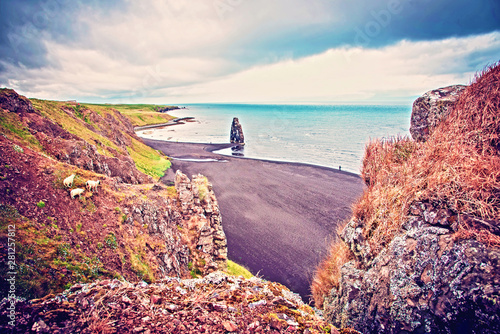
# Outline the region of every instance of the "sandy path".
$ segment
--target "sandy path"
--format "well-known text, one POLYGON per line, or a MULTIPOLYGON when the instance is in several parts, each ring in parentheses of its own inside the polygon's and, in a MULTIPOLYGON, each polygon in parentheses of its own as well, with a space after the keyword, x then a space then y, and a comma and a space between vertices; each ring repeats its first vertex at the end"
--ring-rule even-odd
POLYGON ((208 158, 225 160, 225 162, 197 162, 172 160, 172 169, 164 176, 164 181, 173 180, 174 173, 178 168, 189 176, 200 173, 206 176, 212 184, 222 212, 223 225, 228 241, 228 250, 229 258, 246 266, 254 273, 258 273, 266 279, 280 282, 307 299, 310 295, 310 282, 316 266, 326 253, 337 225, 350 216, 350 205, 362 194, 363 186, 361 178, 354 174, 317 166, 294 163, 288 163, 228 157, 209 152, 229 145, 220 145, 180 143, 143 139, 145 143, 173 158, 208 158))

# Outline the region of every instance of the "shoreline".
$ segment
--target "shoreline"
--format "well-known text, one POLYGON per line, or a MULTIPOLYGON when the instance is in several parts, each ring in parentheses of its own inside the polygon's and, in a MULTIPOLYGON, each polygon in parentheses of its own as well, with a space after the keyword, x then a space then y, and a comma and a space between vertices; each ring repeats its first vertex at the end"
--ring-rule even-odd
MULTIPOLYGON (((179 141, 175 141, 159 139, 146 138, 138 136, 144 141, 152 141, 165 142, 173 144, 198 145, 203 145, 206 152, 222 157, 251 160, 279 164, 288 164, 302 166, 308 166, 327 170, 334 171, 357 177, 361 177, 361 175, 357 173, 347 171, 332 167, 311 163, 271 159, 242 156, 224 155, 226 154, 217 153, 216 151, 233 147, 239 145, 232 143, 203 143, 179 141)), ((180 158, 169 155, 169 157, 174 158, 180 158)), ((184 156, 180 159, 186 159, 184 156)))
POLYGON ((179 125, 186 124, 183 121, 185 120, 189 122, 195 119, 193 118, 195 117, 183 117, 181 118, 176 118, 169 121, 165 123, 154 124, 135 127, 134 128, 134 132, 145 130, 169 126, 179 125))
POLYGON ((247 267, 254 273, 259 273, 266 279, 278 282, 300 294, 305 301, 311 300, 310 286, 313 274, 321 260, 327 255, 330 244, 335 237, 335 231, 351 214, 351 205, 362 193, 364 186, 361 178, 357 174, 328 167, 296 162, 289 162, 241 157, 218 154, 213 151, 237 145, 229 143, 220 143, 216 144, 179 142, 141 138, 148 146, 161 151, 172 158, 172 166, 160 180, 168 185, 175 179, 175 170, 180 170, 190 177, 199 173, 206 176, 212 184, 217 198, 223 219, 223 227, 227 237, 229 258, 247 267), (216 161, 192 161, 188 159, 216 159, 216 161), (222 164, 218 161, 221 157, 227 161, 222 164))

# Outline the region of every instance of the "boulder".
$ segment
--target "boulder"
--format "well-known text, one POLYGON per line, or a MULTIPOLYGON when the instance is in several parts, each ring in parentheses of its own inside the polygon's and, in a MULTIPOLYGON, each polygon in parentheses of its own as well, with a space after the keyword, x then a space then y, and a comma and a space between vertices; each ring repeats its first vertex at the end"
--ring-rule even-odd
POLYGON ((339 287, 333 289, 325 301, 325 317, 335 325, 350 326, 364 333, 500 333, 500 249, 479 242, 475 240, 457 237, 458 222, 469 225, 488 223, 466 215, 457 215, 442 209, 434 208, 430 203, 418 203, 411 208, 412 214, 400 232, 383 251, 373 258, 369 257, 369 245, 358 233, 360 222, 352 221, 348 224, 341 236, 351 249, 356 248, 355 259, 342 266, 339 287))
POLYGON ((413 104, 412 110, 410 130, 411 135, 414 140, 425 142, 436 127, 448 114, 460 95, 460 93, 468 86, 460 85, 454 85, 442 88, 441 88, 427 92, 416 100, 413 104))

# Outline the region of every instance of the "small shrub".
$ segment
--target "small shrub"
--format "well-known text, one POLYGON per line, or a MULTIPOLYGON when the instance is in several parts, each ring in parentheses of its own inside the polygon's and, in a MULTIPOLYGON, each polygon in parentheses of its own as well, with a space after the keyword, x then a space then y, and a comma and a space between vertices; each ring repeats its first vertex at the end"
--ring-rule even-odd
POLYGON ((68 257, 72 256, 70 251, 71 247, 72 246, 67 243, 64 243, 57 246, 57 254, 63 257, 65 261, 68 257))
POLYGON ((42 201, 40 201, 36 204, 38 208, 44 208, 45 206, 45 202, 41 200, 42 201))
POLYGON ((80 233, 82 227, 82 223, 77 223, 76 228, 76 232, 79 233, 80 233))
POLYGON ((115 234, 111 232, 105 237, 104 241, 107 246, 113 249, 116 249, 118 245, 117 244, 117 240, 115 234))
POLYGON ((191 277, 195 279, 203 275, 202 274, 202 273, 200 269, 196 267, 194 267, 190 272, 191 277))

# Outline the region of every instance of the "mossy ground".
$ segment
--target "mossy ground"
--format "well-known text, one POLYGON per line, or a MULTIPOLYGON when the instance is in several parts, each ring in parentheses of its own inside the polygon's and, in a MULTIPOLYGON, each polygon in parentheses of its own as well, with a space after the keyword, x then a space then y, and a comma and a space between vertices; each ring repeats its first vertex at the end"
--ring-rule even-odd
POLYGON ((160 108, 177 108, 173 106, 170 106, 143 104, 84 104, 90 108, 99 107, 105 109, 111 108, 115 109, 128 118, 134 126, 141 126, 165 123, 175 118, 166 113, 161 113, 157 111, 160 108))
MULTIPOLYGON (((49 293, 59 292, 77 282, 88 282, 100 278, 113 277, 114 273, 106 270, 97 256, 89 257, 78 247, 71 244, 65 231, 60 230, 53 217, 48 217, 45 222, 40 223, 20 215, 14 207, 0 203, 0 239, 8 240, 9 231, 8 227, 14 227, 15 234, 10 239, 15 240, 16 284, 16 296, 30 299, 41 297, 49 293)), ((5 297, 9 290, 4 279, 0 283, 1 298, 5 297)), ((8 277, 7 273, 9 269, 8 265, 2 264, 0 271, 0 277, 8 277)))
POLYGON ((243 276, 243 277, 248 279, 254 276, 253 275, 247 268, 246 268, 228 259, 227 264, 227 273, 234 276, 243 276))
MULTIPOLYGON (((173 118, 167 114, 154 111, 160 106, 152 105, 105 105, 79 104, 35 99, 31 99, 33 106, 43 116, 59 124, 62 128, 93 145, 95 145, 99 153, 108 156, 115 156, 114 152, 130 156, 134 161, 138 170, 157 179, 164 175, 164 171, 172 166, 169 159, 161 153, 144 144, 139 140, 122 131, 122 135, 129 137, 131 144, 127 146, 125 150, 103 134, 110 133, 105 124, 100 124, 93 121, 92 112, 102 117, 113 117, 117 123, 122 123, 120 119, 116 117, 115 110, 117 110, 130 120, 135 125, 141 125, 163 123, 173 118)), ((41 150, 39 143, 19 121, 10 113, 0 114, 0 125, 18 138, 20 138, 41 150)))
POLYGON ((22 124, 16 114, 4 111, 5 110, 0 109, 0 129, 3 134, 17 141, 21 144, 25 145, 31 148, 39 151, 43 151, 42 147, 38 141, 29 131, 29 129, 22 124))

